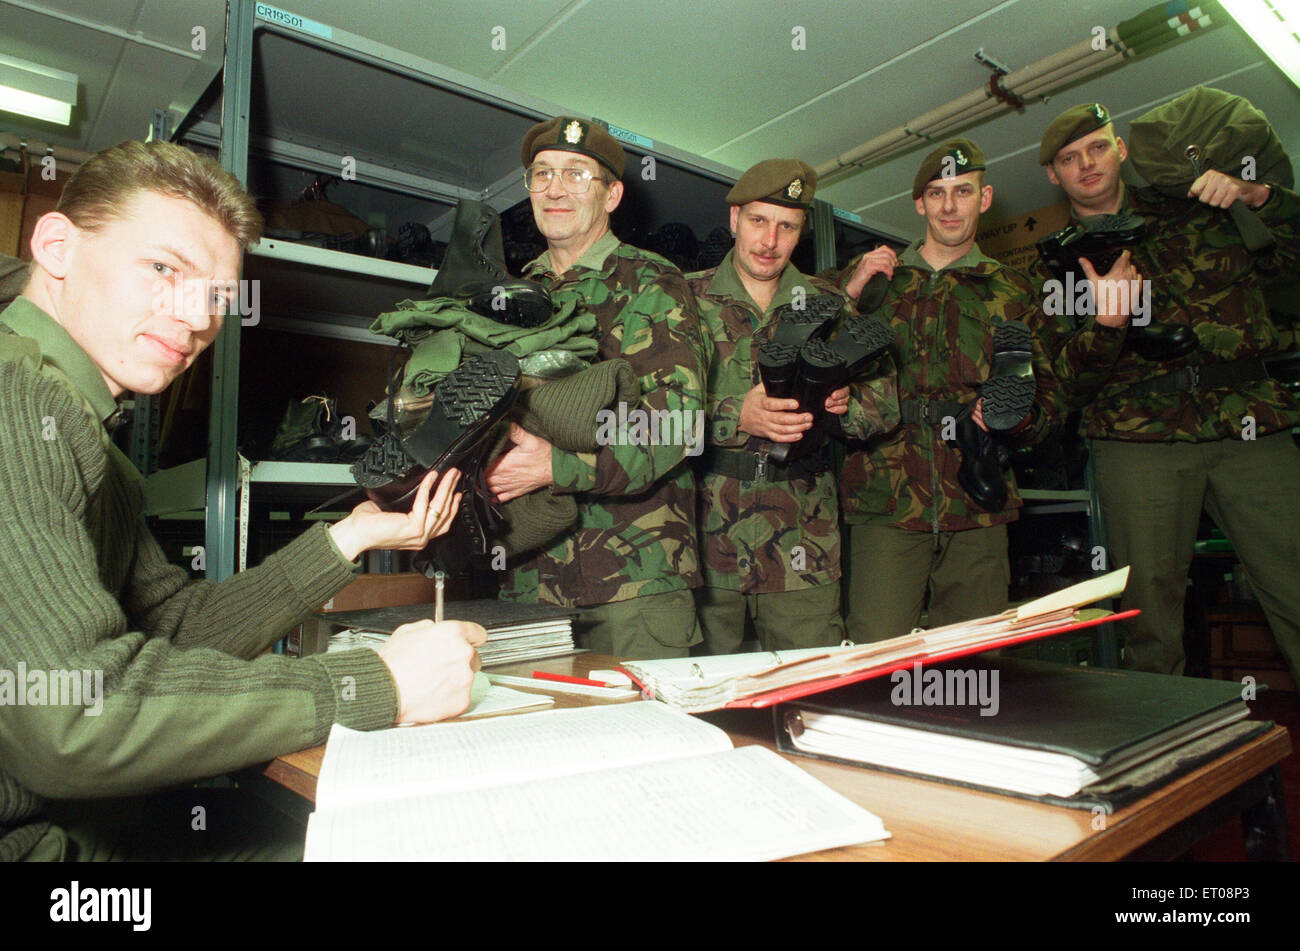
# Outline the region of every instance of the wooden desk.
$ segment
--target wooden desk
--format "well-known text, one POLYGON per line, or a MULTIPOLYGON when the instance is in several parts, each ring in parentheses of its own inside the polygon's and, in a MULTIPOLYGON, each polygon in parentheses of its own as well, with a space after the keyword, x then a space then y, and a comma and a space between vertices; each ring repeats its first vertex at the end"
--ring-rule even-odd
MULTIPOLYGON (((836 791, 881 817, 893 837, 881 843, 827 850, 798 858, 816 861, 1111 860, 1123 858, 1158 859, 1175 857, 1235 815, 1241 815, 1246 826, 1248 854, 1255 858, 1281 858, 1290 856, 1277 764, 1291 752, 1289 733, 1279 726, 1128 807, 1108 816, 866 769, 796 756, 787 758, 836 791)), ((266 768, 265 776, 313 802, 324 746, 280 757, 266 768)), ((727 731, 737 747, 756 743, 775 750, 771 710, 743 710, 702 715, 727 731)), ((583 676, 592 670, 615 667, 615 659, 594 653, 578 655, 497 667, 491 672, 527 676, 533 669, 583 676)), ((601 702, 573 695, 553 694, 557 709, 601 702)))

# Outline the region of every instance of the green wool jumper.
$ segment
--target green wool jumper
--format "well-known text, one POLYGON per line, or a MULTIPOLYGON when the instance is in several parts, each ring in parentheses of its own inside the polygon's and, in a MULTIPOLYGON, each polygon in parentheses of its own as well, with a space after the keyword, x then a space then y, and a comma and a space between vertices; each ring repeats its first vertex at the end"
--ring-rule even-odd
POLYGON ((324 742, 334 721, 360 730, 392 725, 398 712, 397 688, 385 664, 373 651, 355 651, 297 659, 264 653, 271 644, 352 579, 353 568, 319 524, 263 563, 220 583, 191 580, 182 568, 169 564, 143 518, 143 478, 110 440, 104 423, 116 414, 116 404, 99 370, 62 327, 30 301, 21 297, 0 315, 0 501, 0 860, 22 858, 50 829, 44 811, 48 800, 89 800, 138 794, 214 776, 324 742), (102 694, 76 693, 68 684, 92 685, 102 677, 102 694))

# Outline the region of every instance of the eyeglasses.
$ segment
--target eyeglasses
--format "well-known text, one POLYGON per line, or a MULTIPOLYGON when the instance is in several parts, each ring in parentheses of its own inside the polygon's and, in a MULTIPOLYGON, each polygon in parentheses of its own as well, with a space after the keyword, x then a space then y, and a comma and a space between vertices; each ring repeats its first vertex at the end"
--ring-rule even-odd
POLYGON ((544 166, 534 166, 524 170, 523 175, 525 186, 529 192, 542 192, 548 190, 554 176, 558 174, 565 191, 571 194, 583 194, 587 192, 593 179, 604 181, 602 177, 585 168, 575 167, 556 169, 544 166))

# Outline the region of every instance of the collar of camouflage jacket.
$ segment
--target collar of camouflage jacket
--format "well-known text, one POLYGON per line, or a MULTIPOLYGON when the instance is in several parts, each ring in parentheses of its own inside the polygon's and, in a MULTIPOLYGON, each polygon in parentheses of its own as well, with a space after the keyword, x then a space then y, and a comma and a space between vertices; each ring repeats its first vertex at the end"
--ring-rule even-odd
POLYGON ((796 288, 803 288, 805 294, 810 297, 822 292, 813 286, 809 278, 803 274, 790 262, 783 271, 773 298, 766 311, 759 307, 743 284, 735 267, 733 258, 734 247, 718 266, 705 292, 710 297, 739 300, 750 305, 760 314, 771 314, 777 308, 792 301, 796 288))
MULTIPOLYGON (((944 267, 939 271, 966 270, 977 276, 990 276, 1004 264, 984 254, 975 243, 967 253, 944 267)), ((920 249, 924 243, 924 238, 916 240, 898 256, 899 263, 904 266, 914 267, 929 272, 936 272, 920 253, 920 249)))
POLYGON ((40 349, 43 363, 52 366, 72 384, 101 422, 105 422, 118 411, 118 406, 97 366, 60 324, 27 298, 19 297, 0 314, 0 320, 21 336, 35 340, 40 349))
MULTIPOLYGON (((613 270, 612 256, 621 243, 611 230, 608 230, 570 266, 569 271, 580 270, 599 271, 601 277, 608 277, 613 270)), ((524 276, 535 279, 540 275, 549 275, 557 278, 563 276, 554 274, 549 249, 524 267, 524 276)))

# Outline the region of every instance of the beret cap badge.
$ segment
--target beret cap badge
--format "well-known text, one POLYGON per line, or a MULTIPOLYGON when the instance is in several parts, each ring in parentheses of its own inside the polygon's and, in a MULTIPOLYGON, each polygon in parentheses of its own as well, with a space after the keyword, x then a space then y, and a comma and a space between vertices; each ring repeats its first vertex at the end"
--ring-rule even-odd
POLYGON ((788 185, 786 191, 787 197, 793 200, 797 200, 803 192, 803 184, 801 180, 796 178, 788 185))
POLYGON ((566 142, 570 144, 577 144, 582 138, 583 130, 581 125, 577 120, 573 120, 566 126, 563 134, 566 142))

